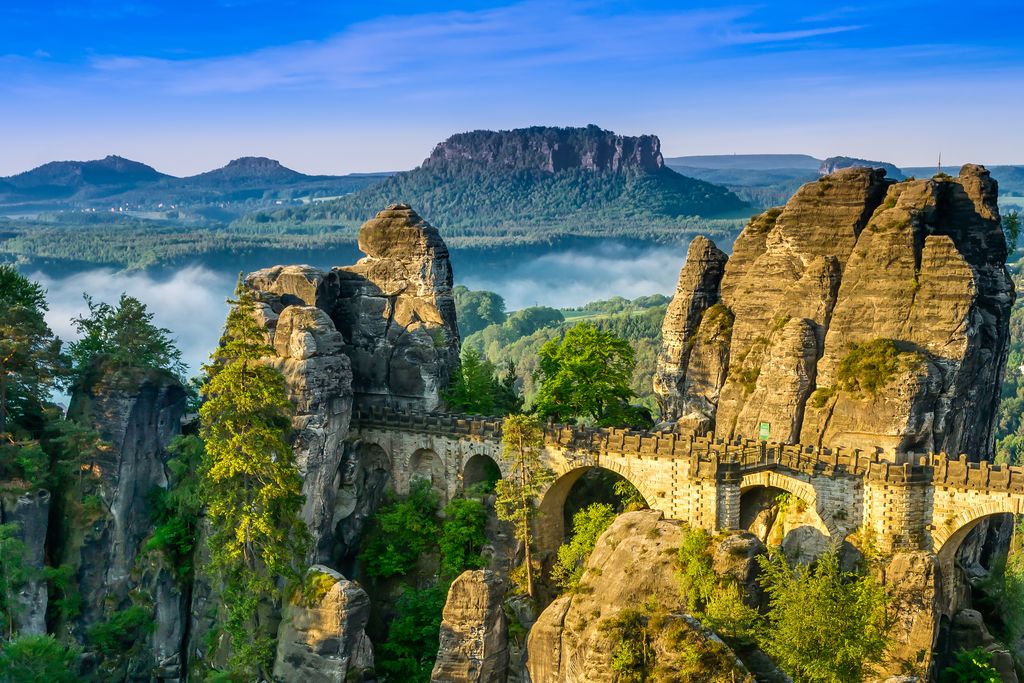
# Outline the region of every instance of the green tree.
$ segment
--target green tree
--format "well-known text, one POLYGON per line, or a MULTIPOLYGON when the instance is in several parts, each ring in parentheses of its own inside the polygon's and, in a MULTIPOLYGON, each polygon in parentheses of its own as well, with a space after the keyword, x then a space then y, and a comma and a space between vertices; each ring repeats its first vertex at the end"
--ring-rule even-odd
POLYGON ((865 680, 885 655, 891 623, 887 614, 887 596, 877 579, 868 572, 845 572, 840 568, 838 548, 834 546, 820 556, 814 566, 798 565, 792 569, 777 550, 758 558, 762 572, 760 582, 769 599, 768 626, 763 632, 762 647, 798 683, 843 683, 865 680))
POLYGON ((396 616, 390 622, 386 639, 375 652, 375 662, 377 671, 387 683, 429 683, 437 652, 441 619, 449 588, 449 583, 441 583, 425 589, 406 588, 395 605, 396 616))
POLYGON ((1012 210, 1002 217, 1001 223, 1007 243, 1008 248, 1011 253, 1016 250, 1020 233, 1021 225, 1020 214, 1018 210, 1012 210))
POLYGON ((123 293, 117 304, 97 303, 88 295, 83 295, 90 314, 74 318, 72 322, 82 337, 69 345, 69 352, 76 376, 81 379, 88 373, 96 370, 118 372, 129 369, 149 368, 169 371, 179 376, 183 376, 185 368, 180 352, 173 343, 170 330, 153 325, 153 315, 142 302, 123 293))
POLYGON ((60 341, 55 337, 45 321, 45 314, 48 310, 44 291, 40 285, 27 279, 9 265, 0 265, 0 434, 11 430, 10 422, 23 418, 28 410, 45 402, 51 389, 64 374, 64 366, 60 352, 60 341))
POLYGON ((202 507, 201 482, 199 474, 205 453, 204 446, 200 438, 194 435, 179 435, 170 444, 167 450, 172 457, 167 461, 167 468, 170 472, 168 489, 153 489, 148 495, 154 527, 152 534, 145 548, 161 552, 181 583, 188 584, 193 576, 193 555, 198 531, 199 517, 202 507))
POLYGON ((531 529, 532 523, 537 514, 536 499, 554 478, 554 473, 543 465, 544 434, 542 425, 535 417, 521 414, 507 416, 503 423, 502 441, 503 445, 502 457, 506 463, 509 475, 496 483, 496 513, 499 518, 513 523, 516 537, 524 545, 525 559, 525 581, 527 594, 532 598, 534 594, 532 551, 533 534, 531 529))
POLYGON ((462 285, 456 285, 453 290, 456 308, 456 313, 460 335, 464 338, 491 325, 499 325, 505 322, 506 316, 504 299, 496 293, 484 290, 470 290, 462 285))
POLYGON ((19 527, 16 523, 0 524, 0 617, 3 629, 0 633, 4 638, 11 638, 15 630, 14 618, 19 608, 16 598, 17 593, 28 577, 23 564, 25 547, 20 538, 19 527))
POLYGON ((579 588, 586 562, 592 553, 599 537, 611 524, 616 519, 616 513, 611 505, 603 503, 594 503, 578 511, 573 517, 573 529, 570 541, 559 547, 555 564, 552 569, 551 577, 555 584, 567 591, 574 591, 579 588))
POLYGON ((51 635, 23 635, 6 642, 0 642, 0 683, 75 683, 79 680, 77 662, 80 652, 79 648, 62 644, 51 635))
POLYGON ((628 402, 636 396, 629 386, 635 363, 633 350, 629 343, 608 332, 601 331, 591 323, 580 323, 567 331, 562 341, 551 340, 540 349, 538 370, 535 379, 540 386, 532 408, 540 417, 573 423, 586 419, 599 426, 614 426, 633 425, 641 421, 628 402))
POLYGON ((460 365, 453 374, 452 381, 444 397, 450 409, 472 414, 489 415, 503 415, 520 410, 522 402, 515 389, 515 368, 510 363, 504 378, 499 378, 495 367, 490 361, 483 359, 477 351, 471 348, 463 349, 460 365))
POLYGON ((487 511, 482 502, 474 498, 456 498, 446 505, 443 512, 444 520, 442 524, 438 544, 441 554, 440 572, 442 577, 453 578, 467 569, 476 569, 482 567, 484 562, 480 552, 486 540, 486 531, 487 511))
POLYGON ((413 480, 408 496, 400 500, 392 500, 382 507, 375 516, 373 525, 363 542, 363 549, 359 556, 360 563, 369 576, 377 578, 387 578, 404 575, 412 570, 421 554, 436 542, 438 527, 435 517, 439 498, 427 479, 413 480))
POLYGON ((200 410, 201 436, 205 444, 202 491, 211 530, 209 542, 211 564, 222 580, 224 605, 227 612, 225 628, 231 639, 230 668, 234 674, 266 677, 273 651, 273 638, 268 624, 261 623, 259 605, 279 601, 281 579, 293 583, 299 576, 297 568, 309 546, 309 534, 299 515, 302 504, 301 480, 289 442, 291 407, 283 374, 260 360, 273 354, 264 329, 255 318, 255 297, 239 283, 220 344, 206 369, 209 378, 204 387, 205 401, 200 410))

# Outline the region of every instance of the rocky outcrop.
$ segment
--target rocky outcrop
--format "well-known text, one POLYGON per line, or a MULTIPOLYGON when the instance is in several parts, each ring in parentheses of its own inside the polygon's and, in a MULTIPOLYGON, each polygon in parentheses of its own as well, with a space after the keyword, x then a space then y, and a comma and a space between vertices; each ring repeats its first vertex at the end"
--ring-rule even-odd
POLYGON ((662 347, 654 377, 654 392, 658 396, 664 421, 675 421, 692 411, 689 404, 696 398, 688 396, 685 385, 688 365, 700 325, 707 310, 719 302, 719 287, 728 256, 707 239, 699 235, 690 242, 685 264, 681 270, 675 294, 666 312, 662 330, 662 347))
MULTIPOLYGON (((748 674, 728 648, 679 611, 681 600, 675 560, 686 527, 680 523, 665 520, 659 511, 641 511, 620 515, 602 535, 586 565, 582 590, 558 598, 546 608, 530 631, 528 645, 528 666, 532 683, 611 683, 616 679, 610 663, 616 649, 616 619, 626 611, 641 609, 642 604, 657 605, 664 613, 647 617, 658 623, 648 631, 659 664, 670 670, 679 650, 698 647, 709 657, 704 663, 708 681, 743 681, 748 674)), ((751 581, 755 574, 754 556, 764 547, 748 535, 733 548, 716 548, 714 554, 716 572, 734 577, 741 581, 751 581)))
POLYGON ((509 646, 506 620, 502 604, 506 585, 498 573, 487 570, 466 571, 452 583, 442 615, 438 656, 430 679, 436 683, 504 683, 508 672, 509 658, 509 646))
POLYGON ((553 173, 569 169, 580 169, 596 172, 620 172, 631 169, 656 170, 664 167, 659 138, 653 134, 635 137, 619 135, 592 125, 585 128, 536 127, 504 131, 489 131, 481 130, 454 135, 438 145, 424 162, 423 167, 428 168, 445 165, 455 161, 469 161, 512 169, 533 169, 553 173))
POLYGON ((42 489, 20 493, 4 492, 0 497, 0 524, 16 524, 16 537, 23 545, 21 564, 25 579, 13 598, 17 608, 12 610, 15 631, 24 635, 41 635, 46 633, 46 611, 48 602, 47 583, 43 575, 50 507, 50 493, 42 489))
MULTIPOLYGON (((684 428, 714 429, 717 437, 758 436, 766 424, 770 440, 872 449, 880 447, 891 454, 910 451, 965 452, 978 459, 992 453, 996 403, 1007 351, 1009 310, 1015 294, 1005 266, 1006 247, 999 223, 995 183, 982 166, 966 165, 958 176, 892 183, 881 169, 847 168, 802 187, 785 206, 755 217, 738 237, 719 284, 721 304, 732 318, 728 334, 720 323, 714 335, 678 315, 665 322, 663 377, 657 384, 666 419, 684 428), (692 340, 688 355, 680 343, 682 333, 692 340)), ((691 306, 693 286, 678 290, 672 308, 680 311, 691 306)))
POLYGON ((451 269, 447 248, 437 231, 406 205, 394 204, 363 225, 359 234, 359 247, 367 255, 355 265, 334 268, 329 273, 307 266, 281 266, 252 273, 244 279, 246 286, 257 292, 267 307, 263 320, 270 330, 278 324, 276 318, 289 306, 316 307, 323 311, 341 338, 329 340, 326 355, 346 355, 351 366, 353 395, 356 406, 385 406, 401 409, 434 410, 441 404, 441 393, 458 362, 460 343, 456 324, 451 269))
POLYGON ((78 390, 73 394, 68 416, 95 429, 107 445, 88 466, 88 472, 69 494, 79 500, 70 504, 83 512, 72 520, 66 547, 61 550, 63 561, 75 569, 74 577, 81 597, 81 613, 67 626, 81 640, 90 626, 110 618, 115 613, 137 603, 149 607, 154 621, 163 626, 153 632, 147 649, 154 660, 133 663, 129 669, 148 672, 156 666, 163 680, 176 680, 180 674, 186 608, 182 594, 174 585, 173 569, 148 561, 142 545, 152 531, 151 490, 168 486, 166 467, 168 443, 181 432, 181 420, 185 411, 186 393, 178 378, 164 371, 143 370, 111 375, 78 390))
POLYGON ((365 630, 370 611, 370 601, 364 590, 335 571, 319 564, 310 568, 301 588, 287 606, 278 636, 278 644, 273 671, 275 680, 309 683, 340 683, 361 679, 362 673, 373 668, 373 649, 365 630))

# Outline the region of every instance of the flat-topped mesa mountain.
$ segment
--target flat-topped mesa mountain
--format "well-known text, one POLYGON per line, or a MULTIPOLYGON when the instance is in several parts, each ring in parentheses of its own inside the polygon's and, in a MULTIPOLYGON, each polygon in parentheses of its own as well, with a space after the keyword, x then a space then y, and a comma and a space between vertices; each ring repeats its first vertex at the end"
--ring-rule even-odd
POLYGON ((4 186, 0 191, 23 195, 27 198, 40 197, 67 197, 85 188, 101 189, 107 192, 131 189, 140 185, 159 182, 170 177, 145 164, 114 155, 110 155, 102 159, 90 161, 58 161, 50 162, 36 168, 4 179, 4 186))
POLYGON ((343 227, 366 220, 382 205, 402 201, 418 207, 440 228, 453 233, 460 246, 474 246, 514 235, 518 244, 530 239, 539 241, 567 235, 596 237, 631 228, 644 235, 659 227, 677 238, 684 219, 696 216, 711 217, 746 213, 747 205, 726 188, 681 175, 664 165, 657 136, 623 136, 592 126, 581 128, 538 127, 500 131, 476 131, 457 134, 438 144, 423 164, 414 170, 396 173, 384 181, 335 200, 248 216, 239 223, 264 226, 277 222, 301 228, 310 226, 343 227))
POLYGON ((574 169, 581 169, 596 172, 622 172, 630 169, 656 171, 665 167, 660 148, 660 140, 655 135, 623 136, 591 125, 585 128, 534 127, 507 131, 494 131, 480 130, 454 135, 437 145, 430 156, 421 164, 425 168, 444 167, 454 161, 470 161, 489 165, 518 169, 536 169, 551 173, 574 169))
POLYGON ((908 452, 966 453, 977 460, 992 454, 997 401, 1008 350, 1008 320, 1015 293, 1006 265, 1007 250, 997 207, 997 185, 983 166, 965 165, 958 176, 896 182, 886 179, 884 171, 859 167, 842 170, 803 186, 786 205, 754 217, 737 239, 728 261, 708 240, 693 240, 665 326, 655 385, 666 423, 723 437, 760 437, 785 442, 884 450, 891 455, 908 452))
POLYGON ((836 156, 825 159, 818 168, 819 175, 824 176, 829 175, 843 169, 856 167, 873 168, 880 168, 885 170, 887 178, 895 180, 901 180, 905 177, 901 169, 893 164, 886 162, 869 160, 845 156, 836 156))
POLYGON ((293 170, 282 165, 279 161, 264 157, 243 157, 233 160, 223 167, 181 179, 192 183, 215 182, 240 182, 281 183, 285 184, 298 182, 312 177, 293 170))

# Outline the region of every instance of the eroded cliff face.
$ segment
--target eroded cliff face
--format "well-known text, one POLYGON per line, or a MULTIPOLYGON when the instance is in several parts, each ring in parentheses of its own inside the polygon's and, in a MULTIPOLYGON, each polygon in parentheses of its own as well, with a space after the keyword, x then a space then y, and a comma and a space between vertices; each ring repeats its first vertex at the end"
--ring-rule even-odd
POLYGON ((145 644, 126 657, 126 680, 179 680, 183 674, 182 648, 188 607, 186 597, 176 583, 174 571, 153 554, 145 552, 144 543, 153 530, 153 520, 149 502, 152 489, 167 489, 167 445, 179 434, 186 405, 186 392, 177 377, 163 371, 137 371, 127 375, 109 376, 73 393, 69 416, 95 429, 107 446, 92 463, 87 463, 77 486, 69 490, 69 511, 79 510, 68 521, 68 529, 58 556, 74 570, 73 578, 81 599, 80 613, 63 627, 82 642, 88 628, 135 604, 147 609, 156 626, 145 644))
POLYGON ((461 160, 508 168, 535 169, 551 173, 569 169, 581 169, 594 172, 620 172, 633 169, 656 170, 664 167, 659 138, 653 135, 621 136, 593 125, 583 128, 535 127, 510 131, 476 131, 454 135, 438 145, 422 165, 427 168, 461 160))
POLYGON ((801 188, 786 206, 755 217, 737 239, 715 293, 713 285, 720 265, 704 257, 710 248, 702 243, 689 255, 670 311, 689 310, 718 296, 721 306, 705 306, 694 333, 693 315, 666 315, 663 332, 664 345, 655 386, 667 420, 684 429, 714 430, 718 437, 758 437, 765 422, 772 440, 905 452, 965 452, 976 460, 992 453, 998 392, 1007 353, 1009 311, 1014 299, 996 202, 997 186, 983 166, 966 165, 957 176, 893 183, 880 170, 861 168, 844 169, 801 188))

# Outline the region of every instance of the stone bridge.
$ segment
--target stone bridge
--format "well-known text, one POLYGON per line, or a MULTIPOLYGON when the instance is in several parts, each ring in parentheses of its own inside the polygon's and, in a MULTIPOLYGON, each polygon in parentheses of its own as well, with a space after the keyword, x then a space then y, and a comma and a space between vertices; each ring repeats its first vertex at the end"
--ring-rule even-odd
MULTIPOLYGON (((965 455, 953 460, 944 454, 906 455, 897 463, 880 454, 842 448, 831 449, 748 440, 726 442, 706 437, 630 430, 553 425, 546 426, 544 460, 557 477, 541 499, 542 522, 537 537, 542 550, 555 549, 565 536, 562 507, 573 484, 590 468, 603 468, 623 476, 640 491, 650 506, 668 516, 711 531, 741 528, 746 493, 767 488, 789 492, 816 513, 815 523, 821 533, 840 542, 861 528, 869 532, 883 551, 926 550, 950 562, 961 542, 980 521, 992 515, 1024 513, 1024 468, 969 461, 965 455)), ((429 478, 445 500, 484 478, 488 466, 504 469, 501 454, 501 420, 439 413, 414 413, 373 410, 354 413, 350 439, 369 457, 386 462, 398 492, 407 492, 413 477, 429 478)))

